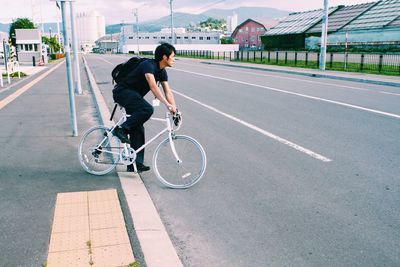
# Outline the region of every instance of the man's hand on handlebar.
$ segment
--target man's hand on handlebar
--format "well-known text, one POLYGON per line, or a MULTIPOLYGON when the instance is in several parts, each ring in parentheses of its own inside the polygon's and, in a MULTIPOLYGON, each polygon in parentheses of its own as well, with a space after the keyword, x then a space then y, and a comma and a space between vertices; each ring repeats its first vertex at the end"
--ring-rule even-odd
POLYGON ((173 114, 175 114, 177 111, 176 107, 172 105, 167 105, 167 109, 173 114))

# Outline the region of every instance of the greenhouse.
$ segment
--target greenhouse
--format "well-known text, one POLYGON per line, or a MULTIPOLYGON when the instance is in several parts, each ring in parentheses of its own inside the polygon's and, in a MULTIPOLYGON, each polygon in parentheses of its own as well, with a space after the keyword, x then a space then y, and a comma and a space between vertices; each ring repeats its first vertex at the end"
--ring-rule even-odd
MULTIPOLYGON (((335 47, 339 49, 350 48, 380 48, 400 51, 400 0, 384 0, 376 2, 349 6, 342 6, 332 7, 329 9, 328 30, 328 45, 330 48, 335 47)), ((293 49, 297 50, 306 49, 318 49, 320 44, 323 9, 291 14, 277 25, 260 38, 267 49, 293 49)))

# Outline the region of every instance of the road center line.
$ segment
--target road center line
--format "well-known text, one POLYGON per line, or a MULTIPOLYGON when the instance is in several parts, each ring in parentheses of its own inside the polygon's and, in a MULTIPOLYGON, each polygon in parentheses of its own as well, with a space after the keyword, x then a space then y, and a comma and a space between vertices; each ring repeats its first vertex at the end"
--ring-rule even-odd
MULTIPOLYGON (((295 78, 286 76, 277 75, 265 74, 248 72, 248 71, 229 70, 229 72, 243 73, 246 74, 257 76, 265 77, 282 78, 282 79, 298 81, 312 83, 317 84, 321 84, 330 86, 347 88, 357 90, 374 92, 373 90, 357 87, 344 85, 317 81, 312 80, 295 78)), ((206 67, 202 66, 197 66, 196 64, 196 67, 205 68, 209 69, 210 64, 206 67)), ((191 66, 193 65, 187 64, 185 64, 191 66)), ((217 69, 219 68, 215 67, 213 68, 217 69)))
POLYGON ((44 78, 63 64, 64 61, 53 67, 38 77, 22 87, 4 99, 0 101, 0 110, 13 101, 29 89, 38 82, 44 78))
POLYGON ((175 94, 179 95, 206 108, 226 117, 245 126, 262 134, 275 140, 296 150, 306 154, 316 159, 320 160, 324 162, 328 162, 332 161, 332 160, 312 151, 294 143, 278 136, 274 134, 260 128, 256 126, 226 113, 215 108, 211 106, 194 99, 186 95, 175 90, 173 90, 175 94))
POLYGON ((317 100, 330 103, 355 109, 361 110, 378 114, 398 119, 400 119, 400 115, 386 112, 372 109, 359 106, 341 102, 331 100, 318 97, 292 92, 284 90, 271 87, 254 84, 241 81, 210 75, 193 72, 175 68, 171 69, 174 70, 192 74, 200 76, 222 80, 241 84, 266 89, 273 91, 294 95, 310 99, 317 100))
POLYGON ((98 58, 105 62, 109 64, 117 66, 116 65, 116 64, 109 61, 101 57, 96 57, 98 58))

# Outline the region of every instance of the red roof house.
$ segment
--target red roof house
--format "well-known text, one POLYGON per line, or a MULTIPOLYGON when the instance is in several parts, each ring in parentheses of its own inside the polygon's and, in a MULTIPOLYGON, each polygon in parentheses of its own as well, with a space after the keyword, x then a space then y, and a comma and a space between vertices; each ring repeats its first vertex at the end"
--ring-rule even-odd
POLYGON ((258 22, 251 19, 248 19, 236 27, 231 36, 233 39, 235 44, 239 44, 239 49, 261 49, 262 45, 260 37, 267 31, 266 27, 262 24, 258 22))

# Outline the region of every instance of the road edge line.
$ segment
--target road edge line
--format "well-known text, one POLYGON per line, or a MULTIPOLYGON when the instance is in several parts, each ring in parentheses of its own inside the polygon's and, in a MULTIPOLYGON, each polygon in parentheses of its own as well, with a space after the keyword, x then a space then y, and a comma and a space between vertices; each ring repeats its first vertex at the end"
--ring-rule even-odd
POLYGON ((203 61, 202 64, 218 65, 236 68, 241 68, 257 70, 272 72, 283 73, 297 75, 310 77, 325 78, 330 79, 347 81, 356 82, 379 85, 396 87, 400 86, 399 82, 384 81, 380 80, 375 80, 366 78, 346 77, 333 74, 326 73, 322 74, 318 73, 312 73, 306 72, 299 70, 292 70, 274 69, 258 67, 254 66, 250 66, 222 63, 217 62, 203 61))

